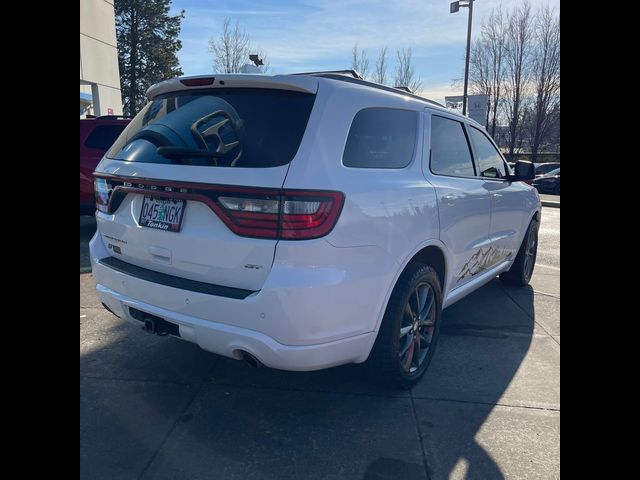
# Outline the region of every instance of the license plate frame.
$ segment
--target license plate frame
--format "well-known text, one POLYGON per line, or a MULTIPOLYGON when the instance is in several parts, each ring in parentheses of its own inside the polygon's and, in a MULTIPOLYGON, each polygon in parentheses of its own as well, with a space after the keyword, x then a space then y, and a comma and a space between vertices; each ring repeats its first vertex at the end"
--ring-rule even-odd
POLYGON ((185 200, 149 195, 144 195, 138 222, 140 226, 154 229, 176 233, 180 233, 184 216, 185 200), (178 210, 171 210, 172 206, 178 208, 178 210), (163 206, 160 208, 153 207, 163 206))

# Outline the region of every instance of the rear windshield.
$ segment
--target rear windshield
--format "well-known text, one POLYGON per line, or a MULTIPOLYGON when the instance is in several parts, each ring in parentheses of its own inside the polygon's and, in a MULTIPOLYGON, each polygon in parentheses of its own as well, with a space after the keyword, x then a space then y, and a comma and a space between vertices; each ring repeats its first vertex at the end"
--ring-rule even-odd
POLYGON ((288 164, 295 156, 303 136, 315 98, 314 94, 268 89, 240 89, 236 88, 179 92, 159 96, 145 106, 132 121, 106 154, 108 158, 133 162, 228 167, 263 168, 288 164))

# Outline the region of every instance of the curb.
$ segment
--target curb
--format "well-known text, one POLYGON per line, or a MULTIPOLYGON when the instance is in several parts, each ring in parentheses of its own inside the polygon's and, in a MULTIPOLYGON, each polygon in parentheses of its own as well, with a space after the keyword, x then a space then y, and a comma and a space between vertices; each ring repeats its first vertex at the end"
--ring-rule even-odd
POLYGON ((541 205, 544 206, 551 207, 560 208, 560 202, 551 201, 545 200, 541 200, 541 205))
POLYGON ((80 274, 82 274, 91 273, 92 271, 91 267, 81 267, 80 270, 80 274))

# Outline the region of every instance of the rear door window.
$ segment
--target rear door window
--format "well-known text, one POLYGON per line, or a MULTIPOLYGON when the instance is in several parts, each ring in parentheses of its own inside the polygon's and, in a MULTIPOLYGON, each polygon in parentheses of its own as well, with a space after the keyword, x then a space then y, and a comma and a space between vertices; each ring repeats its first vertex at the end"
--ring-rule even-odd
POLYGON ((315 95, 306 93, 281 90, 241 88, 227 89, 217 89, 176 92, 159 96, 143 108, 107 154, 108 158, 132 162, 228 167, 244 167, 257 168, 274 167, 288 164, 295 156, 300 145, 314 103, 315 95))
POLYGON ((87 137, 84 143, 84 147, 104 150, 108 150, 125 128, 127 124, 115 124, 111 125, 99 125, 95 127, 87 137))
POLYGON ((366 108, 356 113, 350 128, 343 156, 343 164, 348 167, 357 168, 373 168, 396 169, 406 167, 411 161, 414 155, 416 142, 418 113, 414 111, 388 108, 366 108))
POLYGON ((471 177, 475 176, 475 171, 471 154, 464 128, 462 123, 448 118, 433 115, 431 118, 431 137, 430 168, 432 172, 437 175, 464 177, 471 177))

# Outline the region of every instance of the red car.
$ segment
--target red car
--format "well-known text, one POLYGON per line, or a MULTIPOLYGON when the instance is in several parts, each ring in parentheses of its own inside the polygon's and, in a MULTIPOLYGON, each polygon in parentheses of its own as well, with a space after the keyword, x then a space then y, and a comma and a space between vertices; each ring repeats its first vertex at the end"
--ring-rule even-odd
POLYGON ((94 184, 93 173, 98 163, 130 121, 128 117, 109 115, 111 116, 90 117, 80 120, 80 215, 93 215, 95 211, 94 184))

